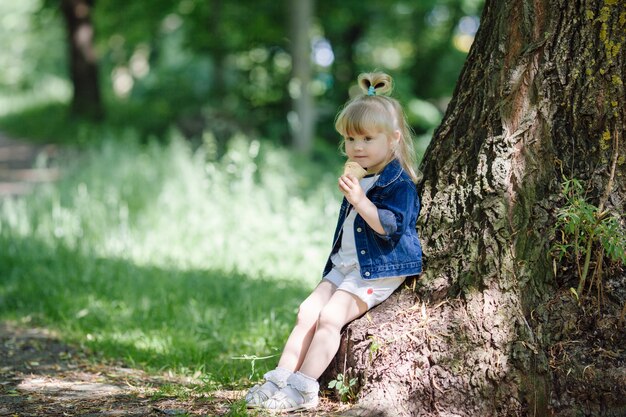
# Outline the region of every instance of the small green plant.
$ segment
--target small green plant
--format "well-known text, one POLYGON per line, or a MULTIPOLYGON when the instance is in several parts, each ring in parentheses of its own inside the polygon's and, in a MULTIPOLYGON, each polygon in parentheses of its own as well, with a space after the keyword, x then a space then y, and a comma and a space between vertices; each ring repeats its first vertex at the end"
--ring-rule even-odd
POLYGON ((249 355, 245 354, 245 355, 234 357, 232 357, 232 359, 237 360, 249 360, 251 364, 251 372, 249 376, 250 380, 251 379, 253 378, 256 371, 256 361, 259 360, 264 360, 273 358, 277 356, 278 356, 278 354, 265 356, 261 357, 254 355, 249 355))
POLYGON ((572 288, 570 290, 576 297, 578 301, 582 301, 583 292, 591 272, 590 287, 594 282, 601 288, 602 263, 605 256, 614 261, 626 264, 626 232, 620 222, 619 216, 609 210, 604 210, 601 203, 599 208, 587 201, 582 183, 576 179, 566 179, 562 184, 562 194, 566 199, 566 203, 558 212, 555 227, 557 241, 552 248, 552 253, 557 261, 561 262, 564 256, 572 256, 576 265, 579 281, 576 289, 572 288), (595 252, 595 268, 591 271, 591 260, 595 252))
MULTIPOLYGON (((224 414, 227 417, 241 417, 250 416, 247 407, 246 400, 242 399, 234 402, 229 405, 228 413, 224 414)), ((252 415, 257 415, 256 413, 252 415)))
POLYGON ((328 387, 336 390, 342 402, 355 400, 356 393, 354 389, 358 381, 357 377, 349 379, 347 375, 339 373, 335 379, 329 382, 328 387))
POLYGON ((369 350, 370 362, 382 346, 382 342, 378 341, 374 336, 370 336, 369 339, 371 343, 370 342, 369 350))

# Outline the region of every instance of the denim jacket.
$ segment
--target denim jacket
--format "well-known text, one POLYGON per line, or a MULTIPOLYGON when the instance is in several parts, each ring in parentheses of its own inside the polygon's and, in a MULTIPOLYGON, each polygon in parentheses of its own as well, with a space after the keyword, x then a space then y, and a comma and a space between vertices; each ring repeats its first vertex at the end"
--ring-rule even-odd
MULTIPOLYGON (((379 218, 385 232, 383 236, 370 227, 358 213, 354 222, 354 233, 360 270, 363 280, 399 276, 407 276, 420 274, 422 270, 422 251, 416 228, 416 223, 420 208, 419 199, 415 185, 396 159, 384 168, 375 184, 369 189, 366 195, 378 209, 379 218)), ((344 196, 341 206, 338 221, 333 240, 333 247, 324 269, 323 276, 327 275, 332 269, 332 263, 330 257, 339 250, 343 224, 349 210, 350 205, 344 196)))

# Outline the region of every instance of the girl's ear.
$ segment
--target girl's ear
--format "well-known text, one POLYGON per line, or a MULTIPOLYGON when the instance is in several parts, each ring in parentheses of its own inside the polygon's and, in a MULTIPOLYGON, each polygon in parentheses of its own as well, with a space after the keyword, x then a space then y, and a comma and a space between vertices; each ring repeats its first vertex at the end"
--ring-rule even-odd
POLYGON ((397 145, 399 142, 401 138, 401 133, 399 129, 395 129, 393 133, 393 141, 394 145, 397 145))

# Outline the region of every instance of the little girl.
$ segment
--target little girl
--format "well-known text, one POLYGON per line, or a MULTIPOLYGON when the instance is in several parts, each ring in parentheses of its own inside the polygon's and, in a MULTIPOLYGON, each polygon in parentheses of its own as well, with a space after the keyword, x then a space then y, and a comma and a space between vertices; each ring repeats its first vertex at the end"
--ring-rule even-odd
POLYGON ((350 174, 341 176, 338 181, 339 188, 344 196, 334 237, 332 250, 325 267, 322 280, 309 296, 300 306, 295 326, 288 339, 276 369, 264 374, 265 382, 250 389, 246 396, 247 407, 259 407, 284 412, 317 407, 319 386, 317 380, 327 367, 339 348, 341 328, 389 297, 403 282, 407 276, 420 274, 422 270, 422 251, 416 230, 419 202, 416 186, 417 174, 414 165, 413 141, 399 101, 387 96, 392 90, 392 78, 385 73, 367 73, 359 75, 358 82, 364 93, 348 102, 336 118, 335 128, 343 136, 343 145, 348 158, 367 170, 368 175, 360 181, 350 174))

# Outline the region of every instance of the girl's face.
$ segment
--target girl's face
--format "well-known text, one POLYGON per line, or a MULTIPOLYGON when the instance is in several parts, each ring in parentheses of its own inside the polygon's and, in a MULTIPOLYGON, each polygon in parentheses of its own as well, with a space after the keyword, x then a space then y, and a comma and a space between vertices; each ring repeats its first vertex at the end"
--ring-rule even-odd
POLYGON ((397 129, 391 136, 383 132, 375 131, 352 135, 345 138, 345 150, 348 158, 358 163, 370 173, 376 173, 382 170, 387 163, 393 159, 393 150, 400 137, 400 133, 397 129))

